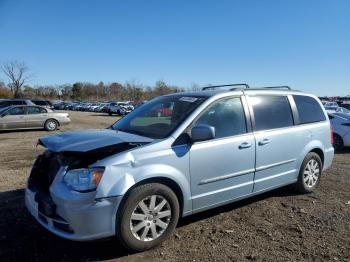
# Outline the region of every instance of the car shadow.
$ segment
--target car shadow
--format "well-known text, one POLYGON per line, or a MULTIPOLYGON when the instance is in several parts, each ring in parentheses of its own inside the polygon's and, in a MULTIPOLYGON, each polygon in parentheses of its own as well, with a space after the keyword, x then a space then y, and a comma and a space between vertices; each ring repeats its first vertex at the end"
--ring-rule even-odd
POLYGON ((21 133, 25 133, 38 131, 42 131, 47 132, 45 129, 41 128, 33 128, 31 129, 18 129, 4 130, 0 130, 0 134, 7 133, 15 133, 13 132, 21 133))
POLYGON ((212 217, 216 216, 223 213, 231 212, 235 210, 251 204, 257 202, 259 202, 272 197, 281 197, 294 196, 298 194, 291 186, 286 186, 281 188, 280 188, 248 198, 234 202, 221 206, 205 211, 183 218, 178 224, 178 227, 182 227, 187 225, 193 223, 212 217))
MULTIPOLYGON (((4 192, 0 192, 0 209, 2 212, 0 223, 0 230, 1 234, 0 239, 0 261, 10 260, 13 261, 28 260, 47 261, 66 261, 68 260, 79 261, 96 260, 94 261, 120 258, 132 254, 122 247, 116 238, 113 237, 97 241, 81 242, 66 240, 56 236, 40 226, 29 213, 26 208, 24 202, 24 189, 20 189, 4 192)), ((295 192, 288 187, 284 187, 276 190, 220 207, 184 218, 180 220, 178 227, 182 227, 186 225, 224 213, 233 211, 251 203, 258 202, 271 197, 288 196, 295 195, 295 192)))
POLYGON ((0 208, 1 212, 0 229, 0 261, 20 261, 24 260, 39 261, 64 261, 69 260, 76 261, 99 260, 104 260, 123 257, 131 254, 127 250, 123 248, 116 238, 103 239, 98 241, 78 242, 66 240, 56 236, 40 226, 30 214, 27 210, 24 203, 24 189, 3 192, 0 192, 0 208))
POLYGON ((95 114, 91 114, 88 116, 93 116, 108 117, 120 117, 118 118, 122 117, 119 115, 115 115, 117 114, 110 115, 107 113, 97 113, 95 114))
POLYGON ((343 149, 335 151, 335 154, 349 154, 350 152, 350 147, 344 147, 343 149))

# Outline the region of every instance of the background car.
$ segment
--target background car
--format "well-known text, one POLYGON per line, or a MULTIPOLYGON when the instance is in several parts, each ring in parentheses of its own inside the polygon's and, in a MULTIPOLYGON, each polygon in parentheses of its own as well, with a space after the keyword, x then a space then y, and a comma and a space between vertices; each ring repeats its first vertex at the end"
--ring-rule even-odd
POLYGON ((20 129, 43 128, 48 131, 53 131, 57 129, 62 125, 68 125, 71 121, 68 113, 58 113, 46 108, 39 106, 9 106, 11 107, 3 108, 0 112, 0 130, 20 129))
POLYGON ((341 113, 350 114, 350 110, 346 108, 342 107, 340 107, 326 106, 325 109, 329 112, 334 112, 341 113))
POLYGON ((50 102, 46 100, 35 99, 31 99, 32 102, 36 105, 51 109, 53 109, 54 108, 50 102))
POLYGON ((337 102, 328 102, 323 105, 326 107, 338 107, 339 106, 337 102))
POLYGON ((0 108, 3 108, 15 105, 35 105, 31 100, 27 99, 4 99, 0 100, 0 108))
POLYGON ((350 146, 350 114, 340 113, 329 113, 328 115, 332 125, 334 132, 334 142, 333 146, 336 150, 340 150, 345 146, 350 146))
POLYGON ((109 104, 108 109, 108 114, 110 115, 114 114, 121 115, 125 115, 127 113, 125 109, 126 108, 121 107, 117 102, 113 102, 109 104))

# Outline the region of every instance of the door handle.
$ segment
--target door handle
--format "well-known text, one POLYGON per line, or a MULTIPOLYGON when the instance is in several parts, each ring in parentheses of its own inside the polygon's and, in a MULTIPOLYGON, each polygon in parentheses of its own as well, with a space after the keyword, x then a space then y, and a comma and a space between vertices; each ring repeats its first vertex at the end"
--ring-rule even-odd
POLYGON ((239 145, 239 149, 242 149, 249 148, 253 145, 251 143, 247 142, 243 142, 243 143, 239 145))
POLYGON ((270 143, 271 142, 270 139, 265 138, 265 140, 264 138, 261 142, 260 140, 259 143, 258 142, 259 146, 262 146, 270 143))

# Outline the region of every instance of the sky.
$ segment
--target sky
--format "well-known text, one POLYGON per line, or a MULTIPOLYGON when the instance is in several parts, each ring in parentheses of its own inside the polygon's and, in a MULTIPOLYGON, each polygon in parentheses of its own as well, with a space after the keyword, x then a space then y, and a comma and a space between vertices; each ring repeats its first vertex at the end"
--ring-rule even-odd
MULTIPOLYGON (((133 81, 140 84, 152 85, 158 80, 162 80, 171 85, 189 87, 195 83, 199 85, 215 84, 246 83, 252 86, 288 85, 293 88, 320 95, 350 95, 350 0, 230 0, 226 1, 222 0, 132 0, 126 1, 58 0, 54 1, 16 0, 0 0, 0 63, 13 60, 22 61, 29 67, 32 74, 29 85, 49 85, 82 82, 104 83, 133 81)), ((5 75, 0 72, 0 81, 8 82, 5 75)))

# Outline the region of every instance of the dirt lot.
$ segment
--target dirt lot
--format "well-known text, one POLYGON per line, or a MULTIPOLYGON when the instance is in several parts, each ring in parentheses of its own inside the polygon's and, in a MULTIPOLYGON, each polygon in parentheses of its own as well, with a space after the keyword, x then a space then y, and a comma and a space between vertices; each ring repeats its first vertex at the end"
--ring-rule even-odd
MULTIPOLYGON (((61 239, 43 229, 31 218, 24 205, 24 192, 25 182, 35 157, 38 152, 34 147, 38 137, 48 134, 44 131, 22 131, 18 132, 0 132, 0 261, 37 260, 48 261, 55 260, 107 260, 130 261, 148 260, 157 261, 285 261, 350 261, 350 150, 346 150, 336 155, 332 168, 324 174, 321 185, 315 193, 307 195, 298 195, 289 188, 284 188, 242 201, 196 215, 181 221, 173 236, 160 247, 154 250, 138 254, 129 254, 113 239, 95 242, 81 243, 61 239)), ((116 118, 94 113, 71 112, 72 124, 60 131, 105 127, 114 122, 116 118)))

